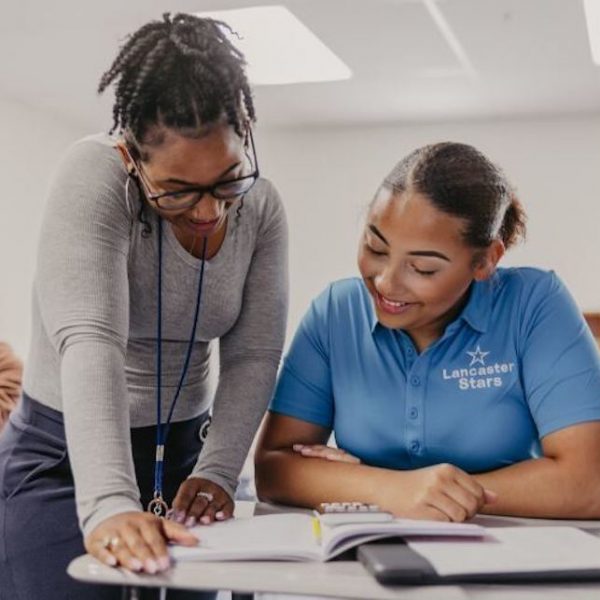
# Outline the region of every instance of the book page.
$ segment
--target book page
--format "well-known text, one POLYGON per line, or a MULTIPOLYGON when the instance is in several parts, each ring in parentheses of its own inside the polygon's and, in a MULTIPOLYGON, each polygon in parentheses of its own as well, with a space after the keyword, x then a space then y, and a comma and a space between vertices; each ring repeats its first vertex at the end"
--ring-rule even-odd
POLYGON ((396 518, 395 519, 378 523, 368 523, 331 526, 322 525, 322 542, 324 555, 329 559, 359 544, 388 537, 419 536, 438 536, 475 537, 479 538, 485 534, 485 529, 475 524, 469 523, 451 523, 436 521, 419 520, 396 518))
POLYGON ((573 527, 553 526, 520 526, 487 529, 488 536, 479 540, 451 539, 431 539, 409 540, 407 545, 430 562, 439 575, 458 575, 484 573, 512 573, 555 570, 588 569, 600 569, 600 538, 573 527))
POLYGON ((197 547, 169 546, 170 555, 176 560, 304 560, 325 561, 360 543, 384 537, 404 535, 483 535, 484 529, 476 525, 400 519, 378 523, 357 523, 334 526, 322 525, 320 543, 313 526, 312 514, 287 513, 257 516, 231 520, 206 526, 193 527, 190 531, 201 540, 197 547))
POLYGON ((208 526, 196 526, 189 531, 200 539, 199 546, 187 547, 176 545, 168 547, 170 554, 176 560, 307 560, 321 560, 321 549, 313 536, 310 514, 289 514, 260 515, 251 518, 233 519, 208 526))

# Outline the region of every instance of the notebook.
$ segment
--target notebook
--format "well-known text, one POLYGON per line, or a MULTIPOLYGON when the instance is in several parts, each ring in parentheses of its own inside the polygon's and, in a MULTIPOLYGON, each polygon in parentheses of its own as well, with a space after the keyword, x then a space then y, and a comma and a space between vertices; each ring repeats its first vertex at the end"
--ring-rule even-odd
POLYGON ((303 561, 326 561, 362 543, 373 540, 407 535, 430 536, 452 536, 461 538, 465 536, 483 536, 486 530, 478 525, 466 523, 450 523, 404 519, 394 519, 378 523, 356 523, 336 525, 322 524, 309 514, 293 513, 255 516, 250 518, 234 519, 204 527, 196 527, 190 530, 200 539, 199 545, 194 547, 175 545, 169 547, 171 557, 178 561, 266 560, 303 561))
POLYGON ((405 543, 364 545, 358 549, 358 558, 381 584, 445 584, 462 582, 517 583, 590 581, 600 580, 600 538, 573 527, 559 526, 519 526, 488 529, 486 535, 478 539, 407 538, 405 543))

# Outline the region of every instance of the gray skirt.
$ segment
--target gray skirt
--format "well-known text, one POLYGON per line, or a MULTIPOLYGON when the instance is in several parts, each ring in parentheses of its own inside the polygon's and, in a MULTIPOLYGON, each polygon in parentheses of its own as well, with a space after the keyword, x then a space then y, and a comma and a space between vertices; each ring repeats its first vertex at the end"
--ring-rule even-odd
MULTIPOLYGON (((45 406, 25 394, 0 435, 0 600, 61 600, 81 598, 88 600, 114 600, 122 598, 120 590, 114 587, 84 585, 73 580, 65 573, 69 562, 85 552, 82 535, 78 526, 75 504, 74 487, 65 438, 62 413, 45 406)), ((200 453, 209 415, 205 413, 196 419, 171 424, 165 452, 164 496, 170 505, 180 484, 190 473, 200 453)), ((133 457, 142 504, 146 506, 153 494, 156 426, 131 429, 133 457)), ((207 598, 215 595, 169 592, 168 598, 207 598)), ((147 592, 147 597, 152 597, 153 592, 147 592)))

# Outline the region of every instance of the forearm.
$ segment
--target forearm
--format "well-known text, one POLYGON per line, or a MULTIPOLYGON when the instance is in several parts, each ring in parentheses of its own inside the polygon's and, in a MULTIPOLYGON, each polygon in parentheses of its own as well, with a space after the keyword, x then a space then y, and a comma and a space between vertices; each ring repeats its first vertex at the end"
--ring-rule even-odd
POLYGON ((85 534, 90 533, 101 521, 115 514, 141 509, 133 464, 130 442, 129 415, 122 351, 113 345, 94 341, 85 341, 69 347, 64 354, 61 366, 64 418, 69 457, 75 483, 77 509, 81 527, 85 534))
POLYGON ((262 450, 255 461, 257 490, 259 498, 272 502, 313 508, 322 502, 348 502, 355 501, 380 504, 385 508, 386 503, 384 489, 389 488, 389 481, 394 472, 388 470, 359 464, 333 462, 316 458, 305 458, 289 449, 262 450))
POLYGON ((600 470, 553 458, 544 457, 525 461, 494 471, 474 476, 484 487, 492 490, 498 494, 496 502, 484 506, 482 513, 528 517, 586 519, 600 518, 600 470))
POLYGON ((244 360, 221 372, 220 381, 217 391, 213 412, 213 418, 207 439, 191 476, 206 478, 221 486, 233 497, 238 482, 238 478, 255 434, 262 419, 272 392, 276 375, 278 357, 276 353, 271 358, 258 360, 244 360))

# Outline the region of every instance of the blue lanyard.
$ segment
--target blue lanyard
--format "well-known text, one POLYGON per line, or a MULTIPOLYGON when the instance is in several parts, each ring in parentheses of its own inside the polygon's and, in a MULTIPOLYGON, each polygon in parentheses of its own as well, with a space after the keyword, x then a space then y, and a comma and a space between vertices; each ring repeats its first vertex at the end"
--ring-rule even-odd
POLYGON ((188 369, 193 348, 199 313, 202 291, 207 243, 207 237, 204 237, 201 258, 201 264, 193 323, 184 363, 176 392, 171 403, 167 419, 163 428, 162 417, 162 399, 161 395, 162 383, 162 260, 163 256, 162 241, 162 220, 159 216, 158 233, 158 268, 157 327, 156 378, 157 382, 156 397, 157 414, 156 445, 154 480, 154 496, 148 506, 148 511, 152 512, 157 516, 165 516, 168 509, 167 505, 163 498, 162 491, 164 468, 164 450, 171 420, 176 403, 182 389, 188 369))

